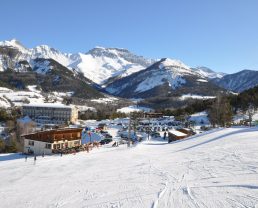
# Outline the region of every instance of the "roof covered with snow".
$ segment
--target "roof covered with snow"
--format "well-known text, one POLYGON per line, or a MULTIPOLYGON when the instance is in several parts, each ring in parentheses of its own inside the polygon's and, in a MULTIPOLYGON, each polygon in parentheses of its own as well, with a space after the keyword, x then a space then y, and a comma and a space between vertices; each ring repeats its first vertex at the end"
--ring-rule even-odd
POLYGON ((32 103, 30 104, 25 104, 21 106, 26 107, 41 107, 56 108, 71 108, 73 107, 69 106, 59 103, 40 103, 42 104, 36 103, 32 103))
POLYGON ((176 136, 186 136, 188 135, 184 133, 176 130, 169 130, 168 132, 176 136))

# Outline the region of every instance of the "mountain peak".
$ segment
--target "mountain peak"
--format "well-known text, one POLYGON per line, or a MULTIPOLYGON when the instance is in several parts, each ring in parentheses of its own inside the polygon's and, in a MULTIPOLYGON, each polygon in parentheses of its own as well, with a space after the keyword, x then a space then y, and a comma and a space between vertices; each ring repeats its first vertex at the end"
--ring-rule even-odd
POLYGON ((168 58, 162 58, 160 61, 160 68, 173 67, 180 68, 189 69, 189 67, 179 60, 172 59, 168 58))
POLYGON ((16 39, 11 39, 9 42, 14 45, 23 45, 16 39))
POLYGON ((107 48, 99 46, 96 46, 96 47, 88 51, 86 54, 89 54, 96 57, 100 57, 104 56, 112 58, 116 57, 120 55, 127 54, 131 54, 131 52, 129 50, 121 48, 107 48))
POLYGON ((227 74, 220 72, 216 72, 209 68, 204 66, 199 66, 195 68, 190 68, 194 71, 204 77, 210 79, 219 78, 219 79, 223 77, 223 76, 227 74))
POLYGON ((26 48, 16 39, 12 39, 8 41, 4 41, 0 42, 0 46, 4 46, 16 48, 23 51, 28 49, 26 48))
POLYGON ((167 58, 163 58, 158 62, 158 67, 160 70, 164 70, 168 71, 173 74, 178 75, 192 74, 196 75, 196 72, 190 69, 189 67, 179 60, 167 58))
POLYGON ((213 73, 215 72, 211 69, 207 67, 203 66, 197 66, 196 69, 200 70, 211 73, 213 73))

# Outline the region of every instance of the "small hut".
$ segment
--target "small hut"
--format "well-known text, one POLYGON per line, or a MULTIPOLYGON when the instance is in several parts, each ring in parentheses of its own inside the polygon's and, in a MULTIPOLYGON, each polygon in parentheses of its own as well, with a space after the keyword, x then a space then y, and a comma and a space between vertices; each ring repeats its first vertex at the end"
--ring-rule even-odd
POLYGON ((186 138, 187 136, 188 138, 188 135, 180 131, 174 130, 169 130, 168 133, 168 140, 169 144, 170 142, 186 138))
POLYGON ((194 131, 188 128, 181 128, 176 130, 179 131, 188 135, 189 136, 196 134, 193 132, 194 131))

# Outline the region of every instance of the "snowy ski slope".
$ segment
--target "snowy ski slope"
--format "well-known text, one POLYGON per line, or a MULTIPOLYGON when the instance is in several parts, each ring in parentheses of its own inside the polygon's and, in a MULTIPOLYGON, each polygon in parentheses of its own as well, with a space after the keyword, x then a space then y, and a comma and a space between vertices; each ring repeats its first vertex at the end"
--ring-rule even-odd
POLYGON ((64 208, 73 207, 95 207, 99 208, 118 207, 138 208, 142 207, 165 208, 197 207, 201 208, 248 207, 253 208, 258 207, 258 128, 239 128, 218 129, 180 141, 171 144, 161 141, 146 141, 134 147, 121 146, 117 148, 103 147, 96 149, 89 153, 84 152, 74 155, 38 157, 37 163, 33 166, 33 159, 29 158, 27 162, 22 158, 17 160, 18 155, 0 155, 0 207, 10 208, 29 207, 60 207, 64 208))

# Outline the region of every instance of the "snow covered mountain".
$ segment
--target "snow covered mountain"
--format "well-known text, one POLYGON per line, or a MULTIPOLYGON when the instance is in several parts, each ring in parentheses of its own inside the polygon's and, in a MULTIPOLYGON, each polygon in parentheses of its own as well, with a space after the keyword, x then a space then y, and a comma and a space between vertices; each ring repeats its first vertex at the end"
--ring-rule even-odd
MULTIPOLYGON (((63 53, 57 50, 46 45, 43 45, 30 49, 25 48, 21 43, 14 39, 13 40, 0 42, 0 71, 3 71, 9 68, 19 71, 15 65, 21 61, 27 61, 29 65, 33 68, 33 60, 39 58, 48 59, 52 59, 66 67, 70 69, 78 72, 83 74, 87 78, 96 83, 100 85, 104 84, 109 79, 117 77, 122 77, 127 76, 135 72, 142 70, 146 68, 150 65, 156 60, 146 59, 144 57, 135 55, 125 49, 96 47, 85 54, 83 53, 79 53, 71 54, 63 53)), ((45 66, 44 62, 41 68, 45 66)))
POLYGON ((211 83, 210 83, 208 79, 196 72, 180 61, 164 58, 152 65, 146 69, 138 72, 126 77, 117 80, 107 86, 106 89, 109 93, 124 97, 135 98, 146 98, 156 96, 169 96, 177 94, 183 94, 192 93, 202 95, 213 95, 215 91, 222 90, 211 83))
MULTIPOLYGON (((46 45, 42 45, 29 49, 25 47, 17 40, 13 39, 14 40, 0 42, 0 71, 4 71, 8 68, 15 68, 17 62, 22 61, 27 61, 29 65, 33 68, 33 60, 39 58, 48 59, 52 59, 66 67, 81 73, 87 78, 100 85, 107 85, 117 79, 125 77, 134 73, 145 69, 159 60, 149 59, 136 55, 125 49, 96 47, 85 53, 80 53, 70 54, 59 51, 46 45), (11 60, 7 59, 4 53, 11 55, 11 60), (12 65, 11 62, 15 62, 12 65)), ((196 72, 205 78, 211 79, 214 78, 220 78, 225 74, 215 72, 206 67, 198 67, 196 68, 191 68, 191 70, 196 72)), ((177 60, 176 66, 179 62, 177 60)), ((19 68, 16 70, 20 71, 19 68)))
POLYGON ((25 47, 18 41, 14 39, 13 40, 0 42, 0 71, 4 71, 8 68, 17 69, 14 64, 13 66, 11 63, 17 63, 21 61, 26 61, 31 65, 33 65, 33 60, 38 58, 47 59, 52 59, 66 67, 74 61, 71 54, 69 54, 63 53, 57 50, 46 45, 41 45, 34 48, 29 49, 25 47), (9 58, 10 60, 7 59, 9 58))
POLYGON ((144 69, 151 65, 151 64, 155 62, 154 60, 143 58, 145 57, 135 55, 126 49, 110 48, 96 47, 85 54, 81 53, 71 56, 73 59, 77 59, 73 63, 68 66, 74 68, 84 74, 84 76, 88 78, 97 84, 102 85, 106 83, 109 79, 113 78, 124 77, 144 69))
POLYGON ((84 83, 90 84, 99 90, 103 88, 111 94, 129 98, 136 97, 143 98, 161 95, 166 96, 175 95, 192 94, 212 96, 217 91, 222 89, 220 87, 234 91, 239 92, 257 85, 257 72, 245 70, 236 74, 228 75, 221 73, 215 72, 206 67, 201 67, 191 68, 180 61, 166 58, 161 60, 157 59, 149 59, 136 55, 125 49, 96 47, 85 53, 77 53, 71 54, 62 52, 46 45, 41 45, 34 48, 27 48, 18 41, 14 39, 13 40, 0 42, 0 72, 11 70, 18 72, 35 72, 42 75, 50 74, 53 69, 52 60, 66 68, 65 71, 70 70, 72 76, 82 79, 84 83))
POLYGON ((258 85, 258 71, 250 70, 242 70, 242 71, 232 74, 225 75, 225 76, 220 79, 213 79, 212 82, 213 82, 219 86, 232 91, 237 92, 241 92, 250 88, 254 87, 258 85))
POLYGON ((199 66, 201 67, 191 68, 191 69, 196 72, 200 74, 202 76, 209 79, 220 78, 221 78, 227 74, 220 72, 215 72, 209 68, 203 66, 199 66))

